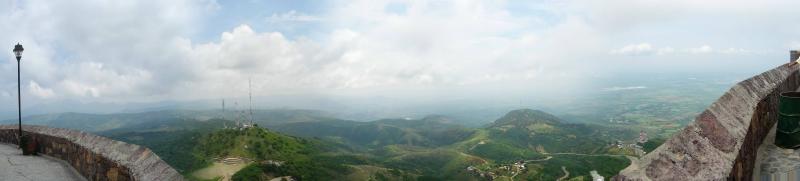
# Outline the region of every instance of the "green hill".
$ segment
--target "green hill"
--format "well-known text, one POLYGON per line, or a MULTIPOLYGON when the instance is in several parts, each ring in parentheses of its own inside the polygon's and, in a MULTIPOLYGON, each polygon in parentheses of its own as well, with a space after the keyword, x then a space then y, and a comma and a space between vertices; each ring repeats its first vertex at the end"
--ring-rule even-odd
POLYGON ((511 111, 497 120, 470 139, 455 145, 457 149, 462 150, 467 153, 494 161, 496 163, 508 163, 520 160, 541 160, 543 161, 529 163, 527 172, 518 174, 518 178, 553 180, 561 176, 560 167, 564 166, 571 170, 571 178, 581 177, 586 178, 591 178, 588 171, 597 170, 604 174, 620 170, 630 163, 623 155, 617 156, 608 153, 608 143, 614 140, 634 137, 634 132, 626 129, 611 128, 595 125, 566 123, 557 117, 538 110, 523 109, 511 111))
POLYGON ((282 134, 275 133, 259 128, 251 128, 244 130, 224 129, 202 136, 194 148, 192 152, 204 158, 227 157, 240 157, 258 159, 291 160, 298 155, 307 155, 313 151, 313 147, 319 144, 310 140, 282 135, 282 134))
POLYGON ((562 120, 560 118, 539 110, 523 109, 509 111, 507 114, 493 122, 490 127, 499 127, 509 125, 522 126, 526 126, 530 124, 547 124, 552 125, 561 124, 562 120))
MULTIPOLYGON (((517 151, 521 153, 532 151, 540 153, 565 152, 576 153, 605 153, 602 149, 613 140, 618 139, 633 138, 633 132, 629 130, 623 129, 610 128, 597 125, 579 124, 574 124, 562 122, 559 118, 541 111, 525 109, 512 111, 497 120, 487 128, 489 143, 474 148, 479 150, 483 147, 502 147, 500 148, 489 148, 492 150, 509 150, 509 148, 515 148, 530 151, 517 151)), ((535 156, 537 154, 528 154, 535 156)))
POLYGON ((353 170, 346 165, 364 163, 366 158, 343 154, 328 154, 332 153, 341 153, 335 145, 325 143, 319 140, 294 137, 266 130, 262 128, 255 127, 242 130, 226 129, 213 132, 200 137, 192 151, 196 158, 202 159, 204 163, 210 163, 213 158, 228 157, 240 157, 253 159, 255 162, 241 171, 233 178, 262 178, 266 179, 272 176, 290 176, 304 180, 326 180, 326 178, 343 178, 353 170), (277 166, 263 162, 267 160, 282 162, 281 166, 277 166))
POLYGON ((161 122, 158 124, 144 124, 127 128, 121 128, 97 133, 100 135, 108 137, 113 139, 140 145, 148 147, 156 153, 165 161, 181 173, 186 172, 205 167, 207 164, 204 159, 200 159, 190 152, 200 140, 202 136, 215 130, 220 128, 223 124, 223 120, 212 120, 203 122, 188 120, 172 120, 161 122))

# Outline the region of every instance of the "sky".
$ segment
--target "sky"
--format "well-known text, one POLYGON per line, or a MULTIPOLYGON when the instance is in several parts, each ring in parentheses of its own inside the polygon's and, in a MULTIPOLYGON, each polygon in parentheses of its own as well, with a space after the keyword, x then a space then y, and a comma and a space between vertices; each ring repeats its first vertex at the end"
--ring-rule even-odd
POLYGON ((49 0, 0 0, 0 42, 5 42, 8 51, 0 61, 0 110, 14 110, 16 106, 16 62, 11 50, 17 42, 26 47, 21 63, 22 97, 26 105, 39 105, 62 101, 130 103, 202 100, 246 96, 250 79, 254 96, 291 96, 314 95, 367 98, 374 96, 433 101, 448 97, 481 97, 489 99, 513 95, 534 94, 545 97, 557 97, 581 90, 583 85, 597 84, 597 77, 629 76, 646 77, 655 74, 695 74, 736 73, 757 74, 788 61, 788 50, 800 48, 800 18, 795 11, 800 1, 691 0, 521 1, 439 0, 422 1, 412 0, 331 0, 309 1, 268 0, 264 1, 162 0, 121 1, 107 0, 53 1, 49 0))

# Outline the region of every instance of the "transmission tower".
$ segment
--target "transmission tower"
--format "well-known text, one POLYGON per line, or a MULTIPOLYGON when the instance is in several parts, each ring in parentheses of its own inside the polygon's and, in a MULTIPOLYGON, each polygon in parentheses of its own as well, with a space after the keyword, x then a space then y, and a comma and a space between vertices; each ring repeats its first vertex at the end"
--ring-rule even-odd
MULTIPOLYGON (((240 116, 236 115, 234 119, 235 119, 236 127, 238 127, 236 128, 241 127, 240 120, 240 116)), ((238 108, 238 101, 236 101, 235 103, 234 101, 235 109, 238 108)), ((233 111, 236 113, 238 113, 238 111, 233 111)))
POLYGON ((225 101, 226 100, 222 99, 222 116, 221 116, 223 123, 224 128, 227 128, 227 123, 225 119, 225 101))
POLYGON ((252 87, 251 80, 249 77, 248 81, 249 91, 249 99, 250 103, 249 110, 250 126, 254 126, 253 121, 252 102, 252 87))

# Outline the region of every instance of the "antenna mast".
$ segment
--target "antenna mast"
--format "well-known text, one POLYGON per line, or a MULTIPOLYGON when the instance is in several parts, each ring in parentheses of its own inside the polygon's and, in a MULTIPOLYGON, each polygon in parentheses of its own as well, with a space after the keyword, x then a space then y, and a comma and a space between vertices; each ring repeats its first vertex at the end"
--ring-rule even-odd
MULTIPOLYGON (((237 120, 235 120, 236 124, 236 127, 239 128, 241 127, 240 121, 240 117, 241 115, 237 113, 238 114, 235 119, 237 120)), ((236 108, 234 109, 238 109, 238 101, 237 101, 234 103, 236 108)), ((240 111, 236 111, 234 112, 238 112, 240 111)))
POLYGON ((224 126, 224 128, 227 128, 227 126, 225 118, 225 101, 226 100, 222 99, 222 119, 224 126))
POLYGON ((253 126, 253 120, 252 103, 252 89, 251 78, 248 79, 249 93, 250 108, 249 112, 250 116, 250 125, 253 126))

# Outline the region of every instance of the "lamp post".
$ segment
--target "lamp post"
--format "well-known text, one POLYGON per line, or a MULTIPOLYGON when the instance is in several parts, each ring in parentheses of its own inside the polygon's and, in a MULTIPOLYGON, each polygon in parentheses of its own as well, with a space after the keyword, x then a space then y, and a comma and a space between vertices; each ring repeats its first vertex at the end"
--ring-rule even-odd
POLYGON ((21 120, 21 90, 20 85, 21 87, 20 74, 20 62, 22 53, 24 50, 22 46, 18 43, 14 48, 13 51, 16 57, 18 64, 18 123, 19 127, 18 134, 18 139, 20 142, 19 146, 22 147, 21 140, 23 135, 22 131, 21 120))

